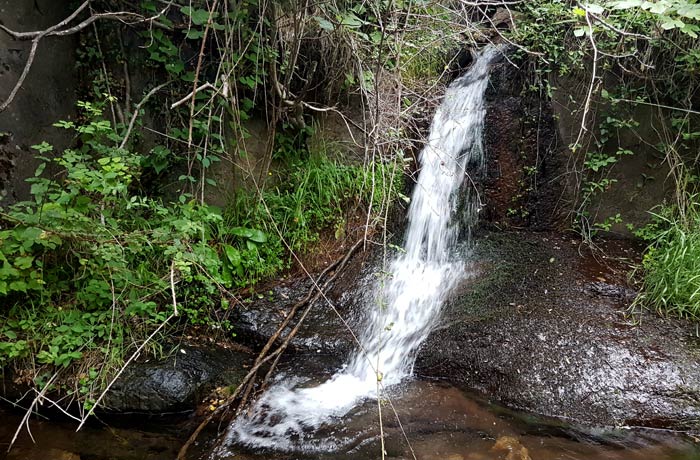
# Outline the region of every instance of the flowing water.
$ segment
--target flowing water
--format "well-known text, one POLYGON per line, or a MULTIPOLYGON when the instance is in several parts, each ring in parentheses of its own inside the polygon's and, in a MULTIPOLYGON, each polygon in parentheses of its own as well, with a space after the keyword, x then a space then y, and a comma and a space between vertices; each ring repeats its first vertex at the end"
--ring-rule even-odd
POLYGON ((388 268, 389 276, 376 286, 376 303, 368 306, 371 311, 368 322, 360 337, 361 347, 341 371, 322 384, 304 388, 300 386, 301 381, 291 378, 274 386, 257 402, 250 415, 238 418, 231 426, 227 437, 228 443, 288 450, 333 450, 335 441, 311 441, 308 435, 346 414, 362 400, 375 398, 385 388, 398 383, 411 374, 416 351, 437 319, 445 297, 459 280, 466 277, 464 255, 458 255, 457 244, 460 234, 468 237, 478 210, 470 174, 478 174, 485 166, 482 139, 484 119, 484 95, 488 82, 490 64, 500 53, 497 47, 486 47, 477 58, 470 70, 451 84, 433 120, 427 144, 420 156, 420 171, 409 210, 404 252, 396 257, 388 268))

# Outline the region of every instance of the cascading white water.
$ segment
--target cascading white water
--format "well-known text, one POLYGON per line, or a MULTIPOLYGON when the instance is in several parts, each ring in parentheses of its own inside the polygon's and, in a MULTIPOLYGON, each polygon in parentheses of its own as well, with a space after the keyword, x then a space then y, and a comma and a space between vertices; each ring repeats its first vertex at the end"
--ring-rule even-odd
POLYGON ((435 323, 446 295, 465 274, 464 262, 455 257, 458 236, 462 229, 469 230, 478 212, 478 205, 469 192, 459 193, 468 176, 467 171, 479 172, 484 166, 482 139, 484 116, 483 98, 488 81, 489 65, 500 52, 497 47, 488 47, 483 50, 467 73, 453 82, 448 89, 432 123, 428 142, 420 157, 420 174, 412 196, 404 253, 392 260, 389 271, 391 276, 384 286, 378 286, 380 305, 372 305, 367 325, 361 336, 362 347, 341 371, 319 386, 298 389, 294 380, 276 384, 258 400, 250 415, 240 417, 232 423, 226 440, 251 446, 286 450, 303 449, 332 450, 335 446, 318 440, 314 443, 305 442, 306 435, 348 412, 362 399, 376 397, 378 381, 385 387, 399 382, 411 374, 416 351, 435 323), (458 207, 464 206, 464 212, 459 216, 458 207))

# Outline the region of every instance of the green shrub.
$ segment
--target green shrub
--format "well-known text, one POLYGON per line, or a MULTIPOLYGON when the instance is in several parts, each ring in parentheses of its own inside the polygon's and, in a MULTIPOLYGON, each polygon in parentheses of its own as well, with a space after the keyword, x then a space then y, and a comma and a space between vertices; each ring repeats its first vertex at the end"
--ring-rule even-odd
MULTIPOLYGON (((34 371, 35 384, 40 385, 46 373, 71 367, 66 378, 87 409, 92 406, 94 393, 104 385, 128 356, 175 312, 170 288, 175 287, 179 317, 149 343, 149 353, 161 350, 164 336, 187 323, 228 331, 233 327, 226 318, 230 290, 246 287, 275 274, 288 265, 290 259, 278 232, 288 239, 293 250, 302 250, 316 239, 319 229, 342 220, 344 204, 384 200, 401 177, 397 165, 376 165, 370 173, 366 167, 342 165, 322 157, 294 161, 287 169, 287 181, 259 196, 241 191, 233 207, 223 210, 198 203, 184 196, 170 205, 140 193, 139 181, 145 158, 119 146, 121 139, 109 122, 104 120, 100 104, 81 103, 83 123, 59 122, 55 126, 75 132, 77 146, 43 160, 34 177, 30 179, 33 199, 0 210, 0 366, 13 365, 34 371), (375 194, 368 193, 373 182, 375 194)), ((32 147, 44 156, 54 148, 44 143, 32 147)))
POLYGON ((284 256, 284 248, 277 232, 282 234, 292 250, 300 250, 317 240, 320 229, 343 224, 348 204, 363 205, 365 213, 370 205, 376 210, 394 199, 401 190, 402 167, 396 162, 376 164, 369 166, 342 164, 322 153, 312 155, 307 161, 295 160, 286 167, 286 179, 278 185, 265 190, 260 194, 240 192, 226 214, 227 219, 249 227, 265 229, 270 239, 269 250, 275 250, 281 261, 284 256))

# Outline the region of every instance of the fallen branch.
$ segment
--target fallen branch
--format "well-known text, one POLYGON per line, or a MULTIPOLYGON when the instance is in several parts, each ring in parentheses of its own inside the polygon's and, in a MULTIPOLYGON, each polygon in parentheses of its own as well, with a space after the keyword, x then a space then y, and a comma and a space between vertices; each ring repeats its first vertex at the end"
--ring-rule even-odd
POLYGON ((212 420, 235 402, 240 394, 244 391, 244 395, 233 414, 239 413, 247 399, 258 371, 262 366, 274 358, 275 360, 265 377, 266 381, 278 360, 300 328, 305 318, 316 300, 323 295, 323 290, 317 286, 322 277, 335 268, 337 272, 325 282, 323 288, 327 287, 329 283, 333 281, 352 256, 363 243, 362 238, 347 251, 345 255, 334 262, 323 271, 303 299, 296 303, 276 332, 268 341, 256 359, 255 364, 241 381, 234 392, 219 406, 201 422, 182 447, 178 453, 177 460, 185 460, 188 449, 194 443, 201 432, 212 420), (274 343, 289 323, 297 310, 304 304, 308 304, 295 326, 285 338, 284 342, 276 349, 268 354, 274 343), (313 291, 317 291, 316 295, 312 297, 313 291))

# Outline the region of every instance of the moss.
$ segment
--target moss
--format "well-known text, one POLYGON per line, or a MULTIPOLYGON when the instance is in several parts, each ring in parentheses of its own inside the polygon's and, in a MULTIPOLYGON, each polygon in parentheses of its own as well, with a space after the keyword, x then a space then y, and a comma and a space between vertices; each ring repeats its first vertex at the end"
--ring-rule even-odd
POLYGON ((464 321, 481 321, 510 315, 522 302, 530 287, 546 276, 548 261, 551 256, 550 252, 544 243, 530 238, 525 239, 523 235, 517 232, 490 233, 477 237, 478 242, 473 254, 477 276, 464 285, 451 305, 455 312, 464 321), (464 312, 469 316, 464 319, 464 312), (524 245, 529 247, 523 250, 524 245))

